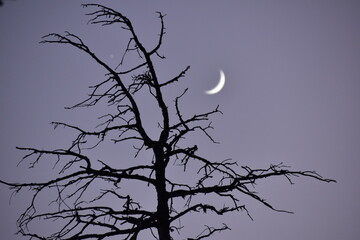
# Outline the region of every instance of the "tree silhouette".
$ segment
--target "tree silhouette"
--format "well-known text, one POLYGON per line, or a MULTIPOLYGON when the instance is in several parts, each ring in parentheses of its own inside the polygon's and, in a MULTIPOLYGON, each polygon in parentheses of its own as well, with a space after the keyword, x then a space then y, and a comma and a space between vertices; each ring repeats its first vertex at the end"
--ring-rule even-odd
MULTIPOLYGON (((18 192, 23 189, 28 189, 34 193, 28 207, 18 220, 19 233, 32 239, 112 239, 139 239, 144 232, 156 239, 165 240, 176 239, 182 227, 180 219, 187 215, 199 212, 212 212, 218 215, 236 211, 244 211, 251 217, 245 206, 239 200, 241 196, 248 196, 275 211, 286 212, 274 208, 254 191, 254 186, 257 181, 276 176, 285 177, 291 184, 293 176, 304 176, 326 182, 333 182, 334 180, 324 178, 313 171, 293 171, 281 164, 261 169, 253 169, 247 166, 239 167, 235 161, 229 160, 218 161, 199 156, 197 145, 184 147, 187 137, 194 132, 203 133, 213 142, 208 130, 212 128, 209 116, 222 112, 217 107, 211 111, 184 117, 180 108, 180 101, 187 89, 169 103, 164 100, 163 91, 180 80, 190 68, 189 66, 173 78, 163 81, 159 79, 154 64, 154 58, 165 59, 159 53, 165 32, 164 15, 158 13, 160 21, 160 31, 157 43, 151 50, 146 49, 136 33, 131 21, 121 13, 107 7, 96 4, 86 4, 82 6, 95 9, 88 14, 90 24, 112 25, 117 24, 131 35, 121 62, 130 54, 137 54, 140 60, 137 65, 121 71, 111 67, 98 57, 77 35, 67 32, 63 35, 52 33, 43 37, 42 43, 52 43, 70 45, 84 52, 98 64, 106 70, 105 79, 93 86, 88 98, 69 108, 91 107, 105 101, 109 107, 109 113, 100 117, 101 122, 94 130, 88 131, 80 127, 60 122, 53 122, 54 127, 62 126, 76 131, 77 135, 69 147, 52 150, 18 147, 18 149, 28 152, 22 160, 30 160, 30 166, 35 168, 42 159, 53 157, 60 171, 59 175, 43 182, 15 183, 1 182, 18 192), (94 159, 88 152, 111 140, 116 144, 133 143, 136 149, 135 159, 145 152, 151 152, 152 156, 140 163, 134 160, 112 164, 105 160, 94 159), (144 127, 144 119, 136 95, 146 93, 154 100, 159 111, 158 138, 151 137, 144 127), (137 199, 128 188, 135 182, 154 193, 153 201, 157 203, 153 209, 142 206, 145 199, 137 199), (46 234, 33 231, 33 224, 38 221, 54 221, 59 228, 54 232, 46 234), (44 193, 55 192, 56 196, 51 203, 56 205, 55 209, 41 211, 38 204, 44 193), (173 178, 169 173, 170 167, 190 176, 181 180, 173 178), (216 198, 217 204, 211 203, 204 195, 216 198), (119 169, 119 164, 131 164, 119 169), (170 109, 175 113, 170 115, 170 109)), ((218 226, 207 226, 191 239, 204 239, 219 232, 230 228, 225 224, 218 226)))

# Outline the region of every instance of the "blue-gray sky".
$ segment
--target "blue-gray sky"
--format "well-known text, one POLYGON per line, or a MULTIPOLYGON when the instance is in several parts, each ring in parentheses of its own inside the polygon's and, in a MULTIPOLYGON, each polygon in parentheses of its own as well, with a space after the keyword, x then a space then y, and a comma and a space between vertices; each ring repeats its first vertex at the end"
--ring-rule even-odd
MULTIPOLYGON (((274 179, 258 185, 259 192, 276 207, 296 212, 292 215, 273 212, 256 203, 246 200, 254 222, 244 214, 232 214, 216 221, 227 222, 232 230, 215 236, 214 239, 295 239, 338 239, 351 240, 360 238, 360 187, 360 1, 315 0, 207 1, 108 1, 100 2, 122 12, 132 20, 145 45, 152 46, 160 28, 156 11, 166 12, 165 24, 167 28, 162 52, 167 58, 156 66, 161 77, 173 76, 190 64, 191 69, 182 83, 169 90, 168 97, 187 87, 191 88, 182 106, 186 113, 208 110, 219 104, 224 115, 215 117, 213 136, 222 143, 215 146, 201 138, 201 153, 219 159, 232 158, 241 164, 256 167, 266 167, 272 163, 283 163, 297 169, 317 170, 321 175, 338 180, 337 184, 328 184, 302 178, 295 179, 295 185, 290 185, 283 179, 274 179), (219 79, 219 69, 224 69, 227 79, 224 89, 216 95, 207 95, 203 92, 213 87, 219 79)), ((119 63, 128 37, 122 30, 86 25, 88 18, 80 4, 90 1, 6 0, 0 10, 0 126, 1 178, 10 181, 34 180, 50 174, 36 169, 27 170, 25 165, 16 166, 23 154, 15 149, 16 146, 57 147, 69 140, 68 131, 53 130, 49 123, 53 121, 64 121, 88 127, 96 125, 92 113, 84 111, 69 111, 62 108, 81 101, 87 92, 87 86, 103 78, 103 72, 85 55, 68 46, 43 45, 38 43, 46 33, 69 31, 80 35, 98 55, 114 67, 119 63)), ((24 239, 13 234, 16 230, 15 222, 29 196, 25 193, 12 197, 12 205, 8 204, 11 193, 6 187, 0 185, 1 239, 24 239)), ((201 221, 202 214, 196 221, 201 221)))

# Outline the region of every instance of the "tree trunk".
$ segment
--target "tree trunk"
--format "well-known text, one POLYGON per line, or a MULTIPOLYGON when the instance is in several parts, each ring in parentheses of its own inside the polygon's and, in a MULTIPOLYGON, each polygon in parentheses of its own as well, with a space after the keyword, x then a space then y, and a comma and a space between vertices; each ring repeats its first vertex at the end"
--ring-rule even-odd
POLYGON ((165 170, 166 166, 164 157, 163 148, 159 148, 161 149, 155 150, 155 157, 156 161, 155 165, 156 177, 157 186, 156 184, 157 198, 158 203, 157 208, 157 215, 158 223, 157 227, 159 238, 159 240, 171 240, 170 231, 170 223, 169 218, 170 218, 168 202, 168 195, 166 189, 166 183, 165 170))

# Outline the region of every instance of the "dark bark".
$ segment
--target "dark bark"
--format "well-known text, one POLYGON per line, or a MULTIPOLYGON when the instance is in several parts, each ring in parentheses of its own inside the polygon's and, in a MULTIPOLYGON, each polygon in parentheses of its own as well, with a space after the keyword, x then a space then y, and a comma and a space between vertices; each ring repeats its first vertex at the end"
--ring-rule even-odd
POLYGON ((166 189, 166 165, 165 161, 164 154, 162 147, 160 146, 159 148, 155 148, 155 163, 156 181, 157 203, 157 219, 158 217, 157 227, 159 238, 159 240, 171 240, 170 233, 170 214, 168 202, 168 193, 166 189))

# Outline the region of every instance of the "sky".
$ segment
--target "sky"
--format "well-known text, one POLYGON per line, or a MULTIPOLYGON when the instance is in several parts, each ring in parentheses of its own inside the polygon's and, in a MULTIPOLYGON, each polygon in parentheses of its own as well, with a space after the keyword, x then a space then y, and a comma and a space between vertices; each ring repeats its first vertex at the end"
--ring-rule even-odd
MULTIPOLYGON (((296 214, 289 214, 274 212, 257 203, 244 199, 254 220, 249 219, 243 212, 216 218, 217 223, 226 222, 232 230, 215 235, 213 239, 302 239, 351 240, 360 238, 360 187, 360 1, 310 0, 172 1, 123 1, 107 0, 100 2, 123 13, 132 20, 145 46, 152 47, 160 30, 156 10, 166 14, 165 18, 166 34, 161 52, 167 59, 156 63, 160 78, 176 75, 187 66, 192 66, 183 81, 166 92, 167 100, 172 103, 171 97, 180 94, 185 87, 190 88, 182 103, 184 114, 190 114, 210 110, 219 105, 223 115, 214 116, 212 136, 221 144, 214 145, 202 138, 188 139, 196 142, 204 155, 218 159, 231 158, 241 164, 259 168, 282 162, 297 170, 315 170, 324 177, 335 179, 338 183, 324 183, 304 178, 296 178, 292 186, 284 179, 273 179, 262 182, 257 186, 257 191, 277 208, 292 211, 296 214), (217 85, 221 68, 226 76, 225 86, 218 94, 208 95, 203 92, 217 85)), ((104 72, 85 55, 71 47, 39 44, 40 38, 48 33, 69 31, 80 35, 92 49, 110 65, 115 66, 119 63, 127 42, 127 35, 121 29, 105 28, 86 24, 89 19, 80 5, 91 1, 18 0, 5 2, 0 8, 0 145, 1 159, 0 178, 12 182, 31 181, 54 175, 46 164, 38 169, 28 169, 26 164, 17 165, 23 155, 15 146, 50 148, 68 143, 71 133, 63 129, 53 130, 50 121, 63 121, 87 127, 95 126, 97 113, 84 110, 69 111, 63 108, 83 100, 88 91, 87 86, 103 78, 104 72)), ((25 239, 15 235, 17 218, 27 205, 30 195, 25 192, 12 197, 9 205, 11 193, 5 186, 0 186, 1 238, 17 240, 25 239)), ((202 222, 206 215, 199 215, 192 220, 202 222)), ((146 115, 150 116, 153 111, 145 106, 146 115)))

